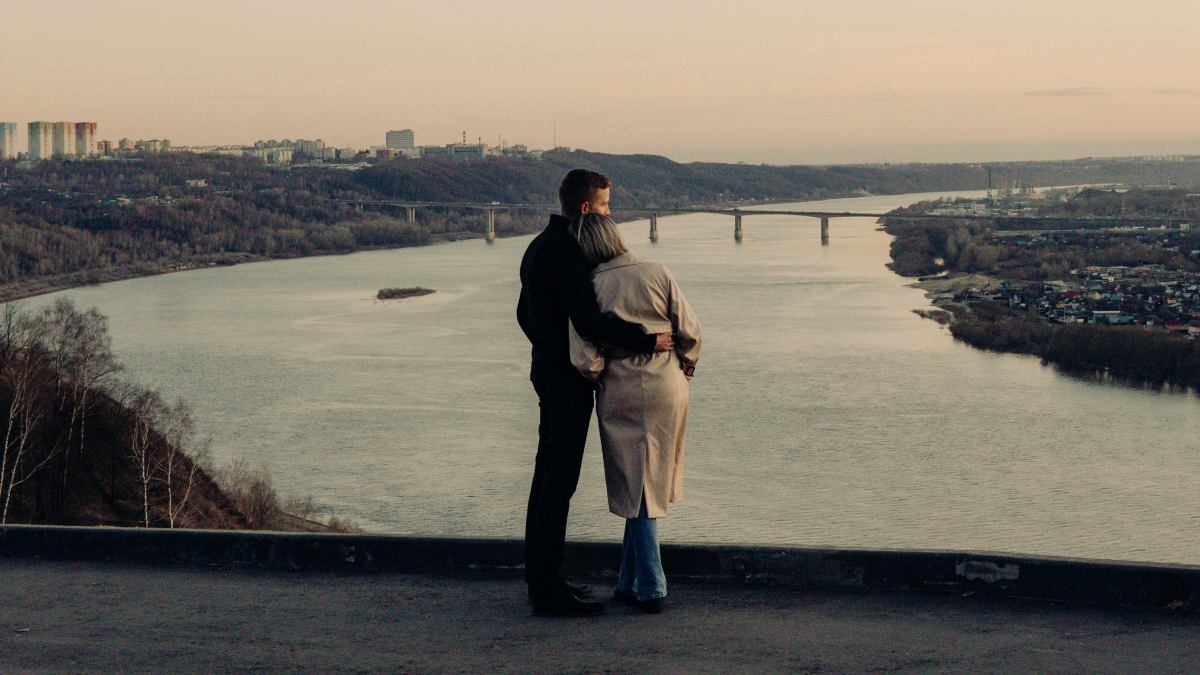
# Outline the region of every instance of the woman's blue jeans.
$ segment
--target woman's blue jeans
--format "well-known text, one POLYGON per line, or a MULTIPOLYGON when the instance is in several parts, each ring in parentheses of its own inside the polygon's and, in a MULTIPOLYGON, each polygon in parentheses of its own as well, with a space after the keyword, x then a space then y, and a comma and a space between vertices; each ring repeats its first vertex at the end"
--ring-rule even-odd
POLYGON ((648 517, 644 498, 638 518, 626 519, 622 551, 622 560, 618 581, 618 591, 634 596, 640 601, 667 596, 667 585, 661 562, 656 520, 648 517))

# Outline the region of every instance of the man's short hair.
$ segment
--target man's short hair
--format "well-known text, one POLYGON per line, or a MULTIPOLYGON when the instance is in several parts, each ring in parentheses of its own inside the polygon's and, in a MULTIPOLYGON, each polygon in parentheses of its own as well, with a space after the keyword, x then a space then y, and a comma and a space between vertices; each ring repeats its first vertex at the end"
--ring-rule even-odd
POLYGON ((575 169, 568 172, 562 181, 558 191, 562 215, 572 218, 581 216, 580 205, 585 202, 591 202, 600 190, 611 187, 612 183, 609 178, 600 173, 584 169, 575 169))

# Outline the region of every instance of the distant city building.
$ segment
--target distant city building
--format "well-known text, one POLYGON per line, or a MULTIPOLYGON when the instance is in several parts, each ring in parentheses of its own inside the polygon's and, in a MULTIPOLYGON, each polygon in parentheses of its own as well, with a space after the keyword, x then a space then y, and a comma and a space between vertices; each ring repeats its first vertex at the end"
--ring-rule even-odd
POLYGON ((303 154, 311 158, 319 159, 323 158, 323 152, 325 148, 325 144, 323 140, 319 139, 315 140, 309 140, 299 139, 294 142, 294 148, 295 152, 303 154))
POLYGON ((448 146, 452 158, 458 160, 464 160, 483 159, 487 151, 487 146, 481 143, 479 144, 455 144, 448 146))
POLYGON ((326 161, 335 161, 338 157, 338 149, 331 147, 324 147, 321 151, 320 157, 326 161))
POLYGON ((52 153, 54 157, 70 157, 75 156, 76 152, 75 135, 75 124, 71 122, 55 122, 52 126, 52 153))
POLYGON ((375 152, 376 152, 376 158, 382 160, 391 160, 393 157, 393 150, 389 148, 377 148, 375 152))
POLYGON ((96 154, 96 145, 95 134, 97 126, 95 122, 79 122, 74 125, 75 147, 75 155, 83 157, 88 157, 96 154))
POLYGON ((196 153, 221 155, 224 156, 245 156, 247 148, 244 146, 192 146, 189 151, 196 153))
POLYGON ((127 138, 121 138, 118 143, 118 149, 123 152, 128 152, 134 150, 134 143, 131 139, 127 138))
POLYGON ((40 121, 28 123, 28 152, 30 160, 40 160, 49 159, 53 154, 53 124, 49 122, 40 121))
POLYGON ((482 143, 473 144, 461 143, 456 143, 443 146, 421 146, 417 149, 421 158, 430 159, 481 160, 489 156, 497 156, 499 153, 498 149, 492 148, 482 143))
POLYGON ((16 137, 17 123, 9 122, 0 122, 0 160, 17 159, 17 151, 15 141, 16 137))
POLYGON ((508 146, 501 149, 501 155, 508 157, 523 157, 528 155, 529 153, 527 146, 522 144, 516 144, 518 145, 508 146))
MULTIPOLYGON (((133 144, 133 149, 140 152, 145 152, 156 153, 169 151, 170 147, 170 141, 166 139, 158 139, 142 140, 140 139, 133 144)), ((121 141, 124 143, 125 139, 121 141)))
POLYGON ((338 159, 344 161, 352 160, 356 158, 359 153, 358 149, 351 147, 347 147, 338 150, 338 159))
POLYGON ((114 148, 112 142, 107 140, 102 141, 98 141, 96 145, 97 147, 97 154, 104 157, 109 157, 113 155, 114 148))
POLYGON ((451 154, 450 146, 420 146, 420 153, 422 158, 440 159, 449 159, 451 154))
POLYGON ((386 132, 386 147, 393 150, 402 149, 413 149, 415 146, 415 137, 414 132, 410 129, 404 129, 402 130, 394 130, 386 132))
POLYGON ((246 155, 260 159, 266 163, 271 164, 290 164, 293 160, 294 150, 290 147, 275 146, 277 147, 259 147, 251 148, 246 150, 246 155))

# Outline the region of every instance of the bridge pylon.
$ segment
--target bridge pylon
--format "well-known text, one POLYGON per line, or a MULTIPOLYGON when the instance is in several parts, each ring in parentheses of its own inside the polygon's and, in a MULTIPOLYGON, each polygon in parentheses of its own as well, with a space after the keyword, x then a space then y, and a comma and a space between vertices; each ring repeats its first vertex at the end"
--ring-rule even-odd
POLYGON ((743 239, 742 214, 735 211, 734 216, 734 241, 740 243, 743 239))
POLYGON ((416 206, 406 206, 407 223, 410 225, 415 225, 416 221, 416 206))
POLYGON ((820 240, 822 246, 829 246, 829 217, 822 217, 820 220, 820 240))
POLYGON ((659 239, 658 224, 657 220, 658 214, 655 213, 650 215, 649 220, 649 240, 653 243, 657 243, 659 239))
POLYGON ((487 243, 494 243, 496 237, 495 228, 495 209, 487 209, 487 219, 486 232, 485 234, 487 243))

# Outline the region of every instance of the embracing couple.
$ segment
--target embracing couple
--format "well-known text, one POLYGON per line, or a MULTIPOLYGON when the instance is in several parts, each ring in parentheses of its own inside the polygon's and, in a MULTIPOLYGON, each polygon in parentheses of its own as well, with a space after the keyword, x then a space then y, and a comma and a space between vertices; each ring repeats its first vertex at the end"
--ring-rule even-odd
POLYGON ((532 344, 531 380, 540 402, 539 440, 526 520, 525 557, 529 601, 536 616, 589 616, 605 611, 589 587, 571 583, 563 573, 563 555, 570 500, 576 489, 593 406, 598 416, 610 512, 625 519, 623 548, 615 599, 655 614, 663 610, 667 589, 659 553, 656 519, 667 516, 668 503, 682 500, 683 448, 690 382, 700 350, 700 325, 670 272, 661 264, 642 260, 627 250, 610 215, 611 180, 598 173, 577 168, 566 175, 559 189, 561 214, 551 216, 549 224, 530 244, 520 265, 521 291, 517 313, 520 326, 532 344))

